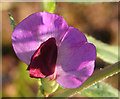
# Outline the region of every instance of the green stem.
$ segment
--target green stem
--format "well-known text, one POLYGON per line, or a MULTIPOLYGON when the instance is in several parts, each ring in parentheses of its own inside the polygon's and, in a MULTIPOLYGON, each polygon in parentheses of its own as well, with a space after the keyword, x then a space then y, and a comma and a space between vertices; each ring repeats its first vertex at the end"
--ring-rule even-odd
POLYGON ((120 72, 120 68, 118 68, 118 65, 120 65, 120 61, 112 65, 108 66, 106 66, 108 67, 102 70, 99 70, 101 71, 94 74, 89 78, 79 87, 75 89, 66 89, 60 90, 60 91, 55 93, 52 95, 50 96, 53 97, 68 97, 72 96, 76 94, 82 90, 89 87, 94 84, 101 80, 102 80, 110 76, 112 76, 112 75, 117 73, 120 72))
POLYGON ((38 83, 39 87, 37 98, 38 97, 37 99, 39 99, 39 97, 44 97, 44 92, 42 88, 41 79, 38 79, 38 83))

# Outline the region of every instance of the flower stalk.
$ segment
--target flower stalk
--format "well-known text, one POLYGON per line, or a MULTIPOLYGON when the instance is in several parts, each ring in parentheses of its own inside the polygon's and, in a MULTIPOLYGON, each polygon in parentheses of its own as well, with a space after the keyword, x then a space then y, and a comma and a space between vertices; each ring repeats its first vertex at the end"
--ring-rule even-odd
POLYGON ((104 69, 99 72, 95 73, 89 78, 79 87, 75 89, 66 89, 60 90, 60 91, 55 93, 52 95, 50 96, 53 97, 68 97, 72 96, 76 94, 82 90, 83 90, 100 81, 113 75, 118 73, 119 71, 120 73, 120 68, 118 66, 120 65, 120 61, 112 65, 108 66, 104 69))

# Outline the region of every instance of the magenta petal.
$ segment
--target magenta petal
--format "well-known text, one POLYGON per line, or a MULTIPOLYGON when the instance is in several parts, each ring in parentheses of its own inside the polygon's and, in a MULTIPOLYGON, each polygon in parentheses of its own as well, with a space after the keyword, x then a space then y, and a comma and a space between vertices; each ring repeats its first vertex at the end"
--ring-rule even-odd
POLYGON ((68 88, 72 88, 70 89, 75 88, 80 87, 78 86, 82 84, 82 82, 72 75, 67 75, 65 76, 61 76, 57 78, 57 82, 62 86, 68 88))
POLYGON ((66 88, 70 88, 71 89, 76 88, 82 85, 87 78, 91 76, 94 70, 94 61, 89 62, 83 63, 84 64, 85 64, 83 68, 79 70, 76 71, 66 72, 63 70, 62 69, 60 66, 57 68, 57 77, 56 82, 57 82, 62 86, 66 88))
POLYGON ((26 18, 16 26, 13 33, 11 37, 12 39, 12 43, 14 50, 17 55, 19 59, 27 64, 31 64, 30 63, 31 58, 34 53, 39 47, 42 43, 48 40, 49 38, 54 37, 56 39, 56 43, 58 44, 63 36, 66 32, 68 28, 68 26, 64 19, 62 17, 55 14, 53 14, 45 12, 39 12, 31 15, 26 18))
POLYGON ((96 58, 96 49, 94 45, 90 43, 88 43, 86 38, 84 34, 76 29, 71 27, 70 27, 63 41, 59 47, 58 52, 58 57, 56 65, 57 65, 56 71, 57 77, 56 81, 64 87, 69 88, 77 88, 79 86, 93 73, 94 69, 94 62, 96 58), (64 81, 61 79, 59 78, 66 78, 68 75, 69 77, 67 79, 69 80, 64 80, 64 81), (73 83, 73 85, 71 86, 69 86, 69 83, 73 83), (65 82, 66 81, 66 84, 64 84, 65 82), (77 83, 74 82, 77 81, 77 83), (73 78, 75 79, 72 79, 73 78), (67 82, 68 81, 70 82, 67 82))

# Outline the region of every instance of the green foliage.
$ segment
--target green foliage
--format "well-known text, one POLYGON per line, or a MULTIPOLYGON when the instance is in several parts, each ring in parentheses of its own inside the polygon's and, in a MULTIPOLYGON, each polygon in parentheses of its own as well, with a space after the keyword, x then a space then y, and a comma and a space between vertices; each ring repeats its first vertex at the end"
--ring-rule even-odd
POLYGON ((103 61, 113 64, 111 63, 114 63, 118 61, 118 46, 114 46, 106 44, 98 40, 97 40, 94 38, 90 36, 86 35, 87 39, 89 43, 93 43, 96 47, 97 53, 97 57, 101 58, 103 61))
POLYGON ((14 19, 11 14, 8 14, 10 21, 10 22, 12 26, 13 31, 16 25, 15 24, 15 23, 14 19))
POLYGON ((90 87, 84 90, 77 94, 87 97, 118 97, 118 90, 107 84, 102 82, 100 82, 96 83, 95 85, 93 85, 90 87))
POLYGON ((43 0, 42 4, 43 8, 43 12, 44 11, 51 13, 55 13, 54 12, 56 6, 56 4, 55 0, 46 0, 48 1, 44 0, 43 0))

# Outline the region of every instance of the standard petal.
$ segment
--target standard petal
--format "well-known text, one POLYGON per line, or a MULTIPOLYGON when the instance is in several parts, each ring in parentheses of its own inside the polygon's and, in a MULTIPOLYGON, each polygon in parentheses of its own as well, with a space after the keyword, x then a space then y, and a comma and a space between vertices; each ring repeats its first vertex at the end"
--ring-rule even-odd
POLYGON ((90 43, 88 43, 86 38, 84 34, 78 30, 74 28, 70 27, 63 41, 59 47, 58 52, 58 57, 56 65, 56 71, 57 77, 56 81, 64 87, 69 88, 76 88, 82 84, 93 72, 94 68, 94 62, 96 58, 96 49, 94 45, 90 43), (62 78, 68 77, 66 76, 70 76, 67 78, 69 81, 68 83, 66 79, 65 81, 64 79, 64 84, 62 79, 61 81, 61 77, 62 78), (72 84, 74 85, 70 86, 69 85, 70 80, 72 84), (65 82, 66 81, 66 85, 65 83, 64 85, 65 82), (74 82, 78 81, 77 82, 77 83, 74 82), (75 79, 72 79, 73 78, 75 79))
POLYGON ((12 44, 15 52, 20 60, 21 60, 27 64, 29 64, 32 56, 37 49, 38 49, 41 44, 42 43, 49 39, 49 38, 53 37, 55 38, 57 43, 59 43, 59 42, 63 36, 66 32, 68 28, 68 26, 64 19, 62 17, 55 14, 53 14, 45 12, 39 12, 34 14, 33 14, 28 17, 18 24, 14 30, 14 31, 11 37, 12 39, 12 44))

